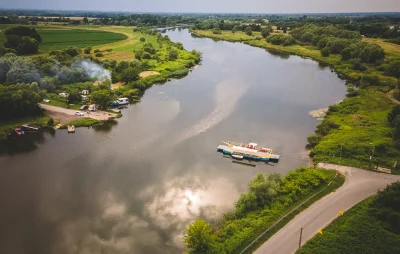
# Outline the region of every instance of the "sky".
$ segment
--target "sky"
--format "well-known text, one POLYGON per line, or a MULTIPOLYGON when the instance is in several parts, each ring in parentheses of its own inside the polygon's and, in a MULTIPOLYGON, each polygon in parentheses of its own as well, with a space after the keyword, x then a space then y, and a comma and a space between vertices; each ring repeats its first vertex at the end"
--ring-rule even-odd
POLYGON ((347 12, 400 12, 400 0, 66 0, 2 0, 0 4, 0 8, 37 9, 68 10, 114 11, 143 12, 194 12, 199 13, 203 12, 224 13, 324 13, 347 12))

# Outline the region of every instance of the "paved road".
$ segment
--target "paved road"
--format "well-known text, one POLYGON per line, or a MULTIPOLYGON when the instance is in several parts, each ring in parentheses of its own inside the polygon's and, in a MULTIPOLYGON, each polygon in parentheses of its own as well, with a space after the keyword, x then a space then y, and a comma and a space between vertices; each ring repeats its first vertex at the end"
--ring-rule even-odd
POLYGON ((400 181, 400 176, 379 173, 348 167, 321 163, 317 166, 321 168, 335 169, 346 176, 346 180, 344 185, 334 192, 326 196, 309 207, 309 208, 298 215, 253 253, 262 254, 272 253, 287 254, 293 254, 298 248, 299 243, 300 229, 303 228, 302 241, 302 246, 317 233, 319 229, 322 229, 339 216, 339 210, 345 211, 344 212, 359 202, 375 194, 378 189, 382 189, 387 185, 393 182, 400 181))
MULTIPOLYGON (((67 115, 70 116, 75 116, 75 112, 81 110, 75 110, 58 107, 45 104, 40 104, 41 107, 46 110, 52 112, 54 112, 67 115)), ((85 112, 85 116, 79 116, 82 117, 88 117, 99 120, 109 120, 107 119, 111 116, 114 116, 115 118, 115 114, 110 113, 98 110, 94 112, 90 112, 90 114, 87 114, 86 111, 88 110, 82 110, 82 112, 85 112)), ((58 119, 55 119, 61 122, 63 122, 58 119)))

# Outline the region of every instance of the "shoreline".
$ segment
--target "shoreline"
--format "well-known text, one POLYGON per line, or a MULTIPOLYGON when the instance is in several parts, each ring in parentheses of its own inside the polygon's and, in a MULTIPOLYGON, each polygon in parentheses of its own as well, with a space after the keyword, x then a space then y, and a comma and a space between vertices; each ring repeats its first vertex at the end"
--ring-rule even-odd
MULTIPOLYGON (((208 30, 189 30, 195 36, 214 39, 222 41, 230 41, 242 43, 254 47, 262 48, 273 54, 279 54, 285 56, 295 55, 305 59, 310 59, 324 66, 329 67, 332 72, 336 73, 339 78, 345 81, 347 88, 358 87, 356 95, 347 96, 338 104, 329 105, 326 115, 323 118, 319 117, 318 120, 322 120, 320 126, 335 123, 338 127, 331 129, 326 133, 322 134, 316 129, 312 136, 308 137, 311 150, 309 154, 310 159, 315 163, 323 162, 336 164, 340 163, 347 166, 362 168, 366 169, 377 166, 390 168, 397 157, 389 155, 383 154, 379 156, 376 152, 372 162, 369 156, 360 153, 354 152, 360 149, 369 150, 370 144, 380 144, 388 147, 388 149, 395 149, 393 138, 387 139, 387 133, 392 131, 388 125, 386 118, 392 107, 397 104, 390 97, 389 91, 394 91, 396 87, 396 78, 385 75, 372 67, 366 71, 354 70, 348 67, 348 63, 341 60, 341 56, 336 54, 332 54, 328 57, 322 57, 320 51, 310 46, 298 45, 287 46, 279 45, 274 45, 265 41, 265 39, 255 38, 251 40, 242 41, 225 39, 232 34, 226 33, 215 35, 208 30), (364 77, 368 77, 373 75, 379 82, 368 85, 364 85, 360 82, 364 77), (331 156, 331 154, 341 154, 342 147, 345 156, 331 156), (382 114, 386 117, 377 117, 382 114), (376 133, 376 127, 380 132, 376 133), (364 106, 369 104, 374 106, 364 106), (356 107, 356 111, 351 111, 356 107), (332 111, 328 110, 332 107, 332 111)), ((386 55, 386 60, 392 60, 394 56, 386 55)), ((393 169, 392 174, 400 174, 400 172, 393 169)), ((322 110, 314 113, 322 114, 325 115, 322 110)), ((399 57, 400 52, 396 52, 399 57)))

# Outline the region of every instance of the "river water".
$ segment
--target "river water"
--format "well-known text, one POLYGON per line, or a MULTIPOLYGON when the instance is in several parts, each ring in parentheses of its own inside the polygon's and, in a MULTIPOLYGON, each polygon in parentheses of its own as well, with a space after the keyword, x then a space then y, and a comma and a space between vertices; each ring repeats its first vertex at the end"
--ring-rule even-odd
POLYGON ((325 107, 343 98, 345 94, 345 84, 330 69, 319 66, 316 62, 295 56, 285 57, 273 55, 262 49, 250 47, 241 43, 217 42, 210 39, 192 37, 187 30, 175 30, 166 32, 172 40, 182 42, 186 49, 202 51, 203 63, 182 80, 173 80, 161 86, 155 86, 148 90, 140 103, 123 110, 123 117, 114 124, 96 128, 79 128, 74 136, 62 130, 32 134, 13 138, 8 145, 0 151, 0 253, 178 253, 182 251, 182 237, 185 227, 198 216, 209 219, 220 218, 222 213, 232 208, 234 202, 257 172, 278 172, 282 174, 307 163, 305 148, 307 136, 313 133, 318 121, 308 115, 309 111, 325 107), (221 140, 247 142, 251 139, 281 155, 280 163, 272 165, 258 164, 255 168, 233 163, 215 151, 221 140))

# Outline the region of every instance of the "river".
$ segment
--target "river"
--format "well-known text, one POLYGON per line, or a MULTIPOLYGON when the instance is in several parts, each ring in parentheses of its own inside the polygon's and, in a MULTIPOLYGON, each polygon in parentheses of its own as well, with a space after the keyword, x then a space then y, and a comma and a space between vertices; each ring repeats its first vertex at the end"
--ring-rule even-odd
POLYGON ((284 57, 271 54, 260 48, 254 48, 240 43, 218 42, 205 38, 195 38, 186 30, 175 29, 167 32, 171 40, 181 42, 186 49, 202 51, 203 63, 183 79, 170 81, 161 86, 155 86, 148 90, 140 103, 123 110, 123 116, 114 125, 106 125, 99 128, 79 128, 74 136, 62 130, 32 134, 14 138, 0 154, 0 253, 179 253, 183 250, 182 237, 185 227, 198 216, 212 220, 220 218, 222 213, 232 208, 234 202, 257 172, 284 174, 297 167, 308 163, 305 148, 307 136, 313 133, 319 121, 308 115, 309 111, 325 107, 344 98, 346 85, 329 68, 321 67, 314 61, 294 56, 284 57), (221 140, 247 142, 251 140, 274 150, 282 156, 280 162, 273 165, 258 164, 255 168, 233 163, 215 151, 221 140))

